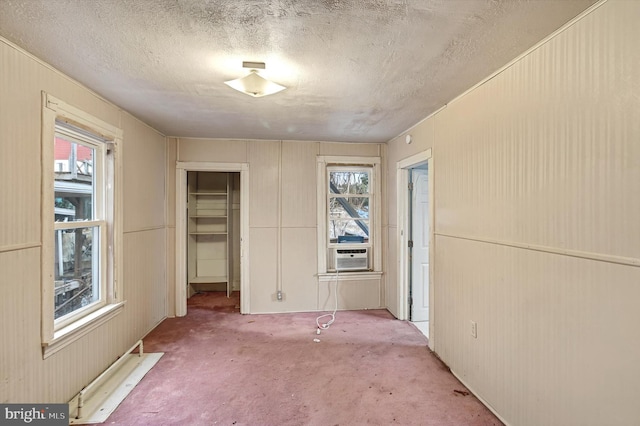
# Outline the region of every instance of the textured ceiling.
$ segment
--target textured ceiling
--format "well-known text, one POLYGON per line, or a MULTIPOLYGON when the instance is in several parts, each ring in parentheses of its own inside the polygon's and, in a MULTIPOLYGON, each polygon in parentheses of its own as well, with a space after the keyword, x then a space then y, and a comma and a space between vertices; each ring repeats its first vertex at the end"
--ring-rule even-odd
POLYGON ((196 137, 381 142, 390 140, 517 56, 593 4, 593 0, 0 0, 0 34, 170 136, 196 137), (266 61, 265 76, 289 89, 272 96, 253 98, 230 89, 223 82, 246 74, 241 61, 266 61))

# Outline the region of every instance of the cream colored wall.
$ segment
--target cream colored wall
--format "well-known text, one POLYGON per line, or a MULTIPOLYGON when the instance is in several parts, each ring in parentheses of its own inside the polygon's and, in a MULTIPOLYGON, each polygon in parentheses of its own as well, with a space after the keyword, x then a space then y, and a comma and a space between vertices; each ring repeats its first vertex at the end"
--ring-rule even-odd
MULTIPOLYGON (((640 50, 636 47, 640 36, 640 2, 611 0, 600 5, 489 80, 454 101, 410 132, 414 134, 432 132, 433 160, 435 175, 435 336, 435 350, 447 365, 510 425, 636 425, 640 416, 640 378, 638 333, 640 289, 640 165, 640 50), (478 338, 472 338, 469 325, 472 320, 478 323, 478 338)), ((389 163, 408 154, 403 137, 389 143, 389 163)), ((395 210, 394 198, 390 197, 390 217, 395 210)), ((389 192, 396 184, 389 178, 389 192)))
POLYGON ((165 166, 165 137, 78 84, 0 38, 0 201, 0 272, 0 326, 3 334, 0 349, 0 402, 65 402, 105 369, 123 352, 165 317, 166 291, 165 166), (42 359, 40 331, 40 250, 42 241, 40 216, 41 198, 41 90, 46 92, 107 122, 123 129, 124 221, 124 290, 127 303, 119 315, 46 359, 42 359))
POLYGON ((167 194, 166 201, 167 227, 166 240, 166 263, 167 267, 166 271, 167 281, 167 296, 166 300, 167 306, 167 317, 175 317, 175 264, 176 259, 175 252, 175 232, 176 224, 175 211, 176 189, 175 185, 176 179, 176 170, 175 166, 177 159, 177 138, 167 138, 167 145, 166 166, 167 168, 165 186, 167 194))
MULTIPOLYGON (((316 156, 324 155, 381 156, 383 146, 379 144, 357 144, 291 141, 194 139, 179 138, 177 160, 183 162, 191 161, 227 163, 248 163, 250 174, 249 250, 250 256, 250 293, 251 313, 307 311, 325 309, 323 287, 317 281, 317 245, 316 156), (283 291, 283 301, 277 301, 276 295, 278 288, 283 291)), ((341 283, 341 308, 376 308, 384 306, 382 280, 371 280, 364 285, 358 281, 341 283)))

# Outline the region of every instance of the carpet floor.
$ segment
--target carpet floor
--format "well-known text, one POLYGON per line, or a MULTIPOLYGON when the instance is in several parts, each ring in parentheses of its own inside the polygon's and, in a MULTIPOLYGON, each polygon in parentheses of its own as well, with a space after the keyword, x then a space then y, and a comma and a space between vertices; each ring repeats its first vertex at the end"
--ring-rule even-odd
POLYGON ((199 293, 189 299, 186 317, 166 319, 144 339, 145 352, 166 352, 159 362, 142 380, 104 424, 109 425, 333 425, 458 425, 471 426, 502 425, 500 421, 461 384, 427 347, 428 341, 412 323, 395 320, 386 310, 338 311, 334 325, 316 335, 316 313, 239 315, 237 293, 230 298, 220 293, 199 293))

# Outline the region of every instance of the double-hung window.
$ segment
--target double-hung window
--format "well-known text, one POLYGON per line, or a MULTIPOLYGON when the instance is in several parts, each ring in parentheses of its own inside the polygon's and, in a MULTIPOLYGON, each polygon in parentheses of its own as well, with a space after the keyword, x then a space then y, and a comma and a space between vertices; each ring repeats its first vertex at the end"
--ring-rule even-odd
POLYGON ((119 275, 120 271, 118 259, 121 255, 119 232, 121 220, 118 213, 120 184, 117 151, 121 138, 120 130, 63 102, 44 94, 42 145, 43 155, 43 192, 42 309, 42 341, 45 357, 96 327, 116 314, 122 306, 119 275))
POLYGON ((318 161, 318 274, 337 272, 356 272, 361 273, 381 270, 380 230, 380 159, 376 157, 339 157, 319 156, 318 161))
POLYGON ((341 243, 364 244, 369 245, 370 239, 370 187, 372 167, 329 166, 327 170, 328 204, 328 226, 329 240, 331 244, 341 243))
POLYGON ((97 135, 61 121, 55 122, 54 152, 54 314, 55 328, 59 329, 72 322, 77 318, 106 304, 107 243, 108 227, 106 215, 109 206, 106 198, 107 166, 110 159, 110 154, 107 148, 109 143, 97 135))

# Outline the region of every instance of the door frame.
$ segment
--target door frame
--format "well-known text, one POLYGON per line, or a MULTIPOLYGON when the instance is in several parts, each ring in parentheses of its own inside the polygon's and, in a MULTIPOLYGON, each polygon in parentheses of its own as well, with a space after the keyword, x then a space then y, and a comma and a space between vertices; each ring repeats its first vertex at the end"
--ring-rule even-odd
POLYGON ((209 172, 240 172, 240 260, 241 264, 240 279, 240 313, 245 314, 250 313, 249 238, 249 163, 184 162, 176 162, 176 220, 175 243, 176 248, 175 285, 176 317, 184 316, 187 312, 187 200, 188 196, 187 189, 187 173, 192 171, 209 172))
POLYGON ((434 278, 434 256, 435 252, 434 235, 435 214, 434 201, 434 190, 432 149, 431 148, 411 156, 397 162, 397 196, 397 218, 398 222, 397 233, 398 266, 397 275, 397 292, 399 296, 397 302, 398 319, 409 320, 410 305, 409 296, 410 287, 409 282, 410 272, 408 238, 407 234, 410 228, 410 204, 408 187, 410 169, 426 164, 428 168, 429 190, 429 300, 429 347, 433 350, 435 345, 434 318, 435 307, 434 302, 435 287, 434 278))

